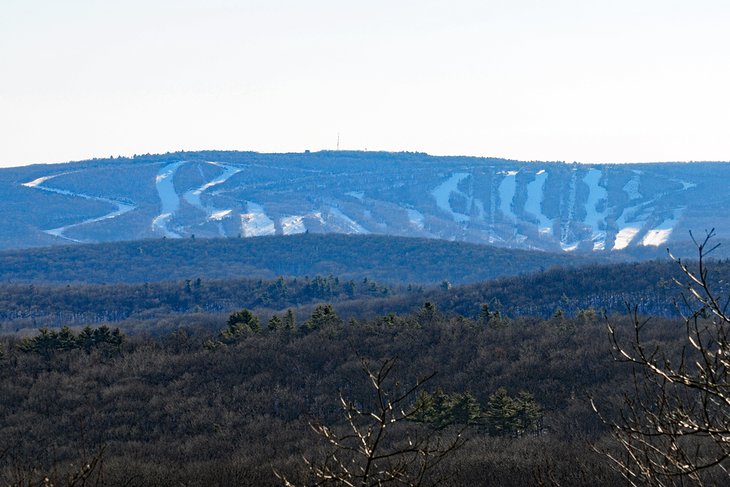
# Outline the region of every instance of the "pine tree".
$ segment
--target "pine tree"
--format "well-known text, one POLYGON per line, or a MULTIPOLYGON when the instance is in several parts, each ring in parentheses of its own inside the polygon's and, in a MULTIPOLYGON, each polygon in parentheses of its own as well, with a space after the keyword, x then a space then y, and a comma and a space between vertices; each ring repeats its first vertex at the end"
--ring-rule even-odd
POLYGON ((310 331, 331 328, 337 328, 342 324, 342 320, 337 315, 332 305, 330 304, 323 305, 318 305, 314 310, 309 320, 305 321, 304 328, 308 331, 310 331))
POLYGON ((452 422, 456 424, 469 425, 477 422, 481 414, 481 409, 479 403, 471 393, 467 392, 462 394, 454 394, 452 403, 451 412, 452 422))
POLYGON ((62 351, 66 351, 74 349, 77 347, 77 341, 76 337, 73 333, 68 326, 64 326, 57 335, 57 349, 62 351))
POLYGON ((246 308, 230 315, 227 324, 227 328, 222 331, 219 336, 224 343, 233 343, 239 340, 247 334, 252 332, 257 333, 261 330, 259 318, 246 308))
POLYGON ((277 315, 273 314, 270 318, 268 322, 268 329, 273 332, 273 331, 277 331, 282 329, 283 327, 283 322, 281 318, 277 315))
POLYGON ((501 387, 494 393, 490 395, 485 413, 485 418, 488 430, 490 434, 500 436, 510 434, 516 431, 517 423, 516 425, 517 407, 515 402, 508 394, 505 388, 501 387))
POLYGON ((533 395, 525 391, 518 392, 515 402, 517 411, 516 418, 516 426, 520 432, 532 432, 539 434, 543 414, 540 406, 535 399, 533 395))
POLYGON ((294 313, 291 309, 288 309, 284 318, 284 329, 288 331, 292 331, 296 330, 297 325, 296 324, 296 317, 294 313))

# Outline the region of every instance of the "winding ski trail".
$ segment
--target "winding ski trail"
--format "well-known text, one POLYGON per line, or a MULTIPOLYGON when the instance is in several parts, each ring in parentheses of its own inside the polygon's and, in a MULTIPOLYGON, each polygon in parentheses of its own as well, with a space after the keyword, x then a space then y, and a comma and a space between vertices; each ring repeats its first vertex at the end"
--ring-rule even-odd
POLYGON ((58 174, 40 177, 30 182, 22 183, 22 186, 62 195, 76 197, 92 201, 97 201, 109 204, 115 206, 115 210, 98 217, 86 219, 80 222, 42 231, 50 235, 67 240, 79 243, 84 243, 84 241, 66 236, 65 233, 70 229, 93 223, 115 218, 136 209, 136 205, 114 199, 89 195, 84 193, 79 193, 44 185, 46 182, 63 175, 71 173, 60 173, 58 174))

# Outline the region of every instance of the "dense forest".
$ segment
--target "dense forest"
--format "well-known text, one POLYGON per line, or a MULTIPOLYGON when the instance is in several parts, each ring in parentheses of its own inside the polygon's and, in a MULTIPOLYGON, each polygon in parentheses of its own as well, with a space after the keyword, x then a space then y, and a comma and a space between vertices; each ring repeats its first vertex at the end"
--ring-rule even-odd
MULTIPOLYGON (((21 340, 8 336, 2 340, 0 422, 0 483, 35 483, 49 474, 57 482, 93 460, 94 479, 108 485, 192 484, 199 485, 280 485, 274 471, 297 484, 313 481, 302 456, 314 461, 327 455, 327 445, 308 425, 324 423, 336 431, 346 426, 338 395, 367 409, 376 401, 361 363, 374 367, 395 357, 394 380, 406 386, 434 373, 405 407, 422 409, 406 426, 412 435, 436 435, 445 440, 458 433, 466 440, 456 454, 445 457, 434 472, 448 485, 523 485, 541 483, 615 485, 620 479, 600 455, 585 445, 611 449, 608 430, 591 409, 588 398, 595 398, 607 414, 615 414, 630 383, 630 367, 612 362, 604 321, 588 313, 574 319, 555 317, 548 320, 447 317, 429 303, 413 314, 343 321, 330 306, 321 305, 309 316, 300 316, 294 327, 286 326, 286 315, 266 321, 251 313, 232 314, 227 324, 208 323, 153 338, 143 335, 122 337, 118 331, 94 329, 49 331, 21 340)), ((649 340, 672 344, 685 332, 681 322, 657 320, 647 334, 649 340)), ((629 319, 614 317, 616 325, 629 334, 629 319)))
POLYGON ((445 279, 455 283, 477 282, 500 276, 515 275, 556 266, 568 266, 591 262, 588 258, 532 251, 514 250, 466 243, 427 239, 405 238, 371 235, 303 234, 293 236, 217 239, 162 239, 89 245, 76 245, 0 252, 0 282, 93 283, 137 283, 202 278, 251 278, 274 279, 279 276, 334 275, 342 279, 368 278, 391 283, 438 283, 445 279))
MULTIPOLYGON (((641 313, 675 318, 682 312, 681 288, 674 280, 682 281, 683 274, 675 263, 667 260, 607 265, 590 265, 572 268, 560 268, 466 285, 453 285, 445 280, 435 286, 383 284, 371 279, 341 279, 332 275, 269 280, 251 279, 187 279, 179 281, 136 284, 0 284, 0 330, 12 332, 33 330, 42 326, 54 327, 109 323, 125 328, 143 328, 149 332, 163 328, 160 323, 180 319, 181 315, 194 314, 222 322, 224 314, 243 308, 252 309, 265 316, 291 308, 298 313, 308 313, 320 302, 334 303, 343 318, 372 318, 379 315, 412 313, 427 301, 434 303, 445 313, 458 314, 475 319, 482 313, 484 306, 507 317, 529 316, 547 318, 558 312, 573 316, 582 310, 591 309, 600 314, 625 312, 627 304, 638 306, 641 313)), ((718 293, 725 294, 730 277, 730 261, 713 261, 709 279, 718 293)))
MULTIPOLYGON (((673 397, 665 379, 640 383, 642 370, 678 362, 680 378, 688 373, 684 363, 705 364, 694 387, 724 397, 722 376, 728 317, 719 301, 701 301, 710 288, 719 298, 729 294, 730 261, 656 261, 607 264, 589 262, 569 267, 538 266, 540 260, 511 263, 525 272, 462 285, 416 273, 423 280, 374 279, 388 272, 386 264, 369 274, 367 261, 377 260, 379 237, 358 238, 352 273, 261 278, 255 274, 224 278, 172 270, 175 259, 201 252, 224 269, 232 247, 263 241, 267 250, 300 245, 310 251, 315 243, 345 247, 356 240, 305 235, 282 244, 260 239, 157 241, 34 250, 27 255, 3 253, 15 281, 24 262, 36 262, 29 281, 0 284, 0 485, 314 485, 329 475, 332 486, 362 459, 352 441, 366 444, 374 430, 384 434, 374 461, 389 475, 421 479, 415 485, 616 485, 624 481, 622 463, 627 447, 616 424, 638 420, 642 434, 653 435, 640 414, 645 411, 662 420, 662 411, 679 412, 692 421, 698 404, 685 390, 673 397), (161 279, 137 283, 132 277, 143 262, 161 279), (155 257, 125 266, 124 252, 155 257)), ((434 242, 404 239, 389 250, 391 273, 399 273, 398 252, 411 245, 415 256, 453 246, 434 247, 434 242)), ((460 243, 459 267, 476 256, 505 262, 518 254, 468 253, 460 243)), ((675 446, 693 448, 700 460, 713 457, 700 436, 675 446)), ((710 468, 694 477, 711 485, 723 483, 722 473, 710 468)), ((711 423, 725 424, 724 411, 702 410, 711 423)), ((445 274, 433 257, 432 277, 445 274)))

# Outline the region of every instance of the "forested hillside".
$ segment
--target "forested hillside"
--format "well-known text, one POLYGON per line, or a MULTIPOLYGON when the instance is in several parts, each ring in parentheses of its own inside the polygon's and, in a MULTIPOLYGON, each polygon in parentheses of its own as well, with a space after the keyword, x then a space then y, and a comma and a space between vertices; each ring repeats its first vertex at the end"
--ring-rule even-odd
MULTIPOLYGON (((344 315, 371 315, 392 312, 406 312, 415 309, 426 300, 432 302, 445 312, 457 313, 475 317, 481 312, 484 304, 492 311, 508 316, 527 316, 548 317, 557 312, 573 315, 581 311, 591 310, 595 312, 622 313, 627 311, 627 306, 636 306, 642 314, 658 316, 679 316, 685 309, 682 295, 689 297, 684 285, 677 284, 688 282, 676 262, 666 260, 606 265, 589 265, 572 269, 556 268, 543 272, 454 287, 447 290, 440 287, 432 288, 418 294, 397 294, 377 299, 358 300, 338 305, 344 315)), ((725 296, 730 290, 730 260, 709 261, 708 283, 715 292, 725 296)), ((688 261, 690 268, 696 267, 696 262, 688 261)))
MULTIPOLYGON (((0 482, 5 484, 46 475, 57 481, 90 461, 98 485, 192 484, 197 485, 280 485, 274 470, 299 484, 313 481, 302 457, 321 462, 329 447, 309 428, 309 423, 325 424, 340 432, 346 425, 338 394, 368 409, 378 403, 360 360, 364 359, 375 369, 386 359, 398 357, 391 380, 410 387, 420 378, 436 373, 403 408, 424 404, 429 408, 413 422, 393 426, 395 434, 436 435, 446 440, 458 432, 469 441, 430 472, 428 478, 445 476, 445 485, 481 485, 524 486, 549 477, 563 485, 616 485, 619 478, 602 456, 585 447, 587 442, 606 448, 610 434, 592 410, 587 397, 597 397, 603 410, 615 411, 629 382, 630 368, 612 363, 603 321, 594 319, 508 320, 493 324, 446 316, 425 310, 414 314, 344 322, 335 315, 301 316, 298 329, 261 325, 233 332, 187 328, 156 338, 130 336, 122 344, 74 345, 81 335, 66 330, 56 337, 25 339, 3 337, 0 364, 0 482)), ((652 339, 675 340, 685 331, 681 323, 668 321, 648 331, 652 339)), ((81 333, 86 343, 98 333, 90 329, 81 333)), ((628 322, 617 322, 621 330, 629 332, 628 322)))
POLYGON ((438 283, 445 280, 455 283, 466 283, 536 271, 554 266, 570 266, 591 261, 584 257, 502 248, 458 242, 372 235, 304 234, 282 237, 271 237, 216 239, 161 239, 76 246, 65 246, 0 252, 0 282, 73 283, 136 283, 205 278, 248 278, 275 279, 280 276, 300 276, 333 275, 343 279, 361 279, 366 277, 387 283, 438 283))
MULTIPOLYGON (((627 305, 636 305, 642 314, 670 317, 678 317, 683 308, 681 296, 683 288, 674 281, 685 279, 677 264, 668 260, 661 261, 559 268, 454 287, 445 281, 433 286, 414 284, 384 284, 372 279, 343 279, 333 276, 267 279, 196 279, 138 284, 0 284, 0 330, 8 332, 34 329, 41 326, 55 327, 105 323, 116 323, 124 327, 151 332, 163 331, 186 314, 194 313, 210 322, 222 322, 224 314, 245 308, 267 315, 289 309, 306 315, 319 303, 331 303, 342 316, 348 318, 372 318, 389 314, 415 312, 426 302, 431 302, 444 314, 458 314, 476 319, 485 313, 511 317, 528 316, 547 318, 558 312, 571 316, 590 310, 594 313, 625 313, 627 305)), ((724 294, 730 290, 730 261, 711 261, 708 281, 716 292, 724 294)))

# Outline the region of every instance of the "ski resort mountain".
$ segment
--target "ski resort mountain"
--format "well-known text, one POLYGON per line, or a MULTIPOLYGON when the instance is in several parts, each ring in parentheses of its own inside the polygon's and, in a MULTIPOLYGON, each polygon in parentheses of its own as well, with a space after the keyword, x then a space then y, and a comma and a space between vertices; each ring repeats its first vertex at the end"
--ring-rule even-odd
POLYGON ((93 160, 63 164, 27 166, 0 170, 0 212, 3 224, 0 230, 0 248, 10 249, 50 245, 158 238, 241 237, 311 233, 378 234, 445 239, 515 248, 551 251, 608 253, 625 250, 652 250, 689 241, 689 231, 728 225, 730 163, 674 163, 595 165, 555 162, 524 162, 492 158, 436 157, 420 153, 394 153, 335 151, 289 154, 207 151, 93 160))

